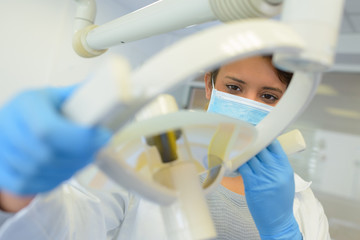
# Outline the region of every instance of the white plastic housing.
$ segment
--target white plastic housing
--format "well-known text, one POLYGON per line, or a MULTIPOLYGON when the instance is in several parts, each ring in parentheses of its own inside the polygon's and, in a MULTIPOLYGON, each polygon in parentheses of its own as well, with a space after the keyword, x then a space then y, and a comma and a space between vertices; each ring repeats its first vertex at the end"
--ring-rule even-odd
POLYGON ((220 21, 227 22, 241 19, 254 18, 270 18, 280 14, 282 6, 282 1, 272 2, 265 0, 209 0, 209 2, 215 15, 220 21))
POLYGON ((304 43, 298 34, 289 26, 278 21, 261 19, 254 19, 250 20, 244 20, 216 26, 185 38, 181 40, 157 54, 132 73, 132 81, 143 88, 136 88, 139 96, 147 95, 151 96, 159 94, 189 78, 196 76, 203 72, 225 63, 255 55, 267 55, 273 53, 298 53, 305 47, 304 43), (161 69, 161 71, 154 71, 154 69, 161 69))
POLYGON ((74 24, 74 31, 75 33, 80 30, 81 30, 90 25, 94 24, 94 22, 96 14, 96 1, 94 0, 74 0, 77 2, 77 6, 74 24))
POLYGON ((179 110, 178 106, 174 97, 168 94, 161 94, 152 101, 137 113, 135 117, 137 121, 145 120, 153 117, 178 111, 179 110))
POLYGON ((301 133, 298 129, 296 129, 279 136, 277 139, 281 145, 286 155, 289 155, 305 150, 306 146, 306 144, 302 134, 301 133))
POLYGON ((89 47, 97 50, 106 49, 115 45, 141 39, 155 35, 183 28, 195 24, 216 20, 216 18, 211 9, 207 0, 162 0, 154 3, 100 26, 89 33, 86 40, 89 47))
POLYGON ((79 34, 74 35, 74 49, 80 56, 87 57, 92 57, 100 55, 109 47, 180 29, 190 26, 216 20, 227 22, 249 18, 268 18, 279 14, 281 9, 281 3, 272 4, 266 1, 260 0, 167 0, 157 1, 147 6, 125 15, 95 28, 85 28, 88 24, 93 12, 91 8, 86 9, 86 2, 94 2, 94 0, 83 1, 77 0, 81 2, 78 11, 75 29, 79 31, 82 24, 84 28, 79 34), (81 23, 83 14, 84 21, 81 23))
POLYGON ((124 105, 124 108, 132 99, 131 90, 129 85, 130 73, 130 64, 124 59, 117 56, 112 56, 107 59, 99 66, 91 74, 86 81, 80 84, 71 97, 65 102, 62 110, 65 116, 78 123, 88 126, 96 125, 101 123, 114 111, 124 105))
POLYGON ((285 69, 321 72, 326 70, 333 65, 339 29, 343 12, 344 0, 286 0, 283 7, 281 19, 285 23, 290 25, 293 29, 299 33, 306 43, 306 49, 298 55, 290 54, 276 54, 274 58, 275 65, 285 69))
POLYGON ((217 236, 211 216, 202 188, 195 165, 192 161, 182 161, 180 160, 170 164, 156 173, 155 178, 160 182, 167 185, 175 191, 177 192, 177 200, 169 206, 164 206, 162 210, 165 226, 169 239, 178 240, 207 239, 212 239, 217 236))

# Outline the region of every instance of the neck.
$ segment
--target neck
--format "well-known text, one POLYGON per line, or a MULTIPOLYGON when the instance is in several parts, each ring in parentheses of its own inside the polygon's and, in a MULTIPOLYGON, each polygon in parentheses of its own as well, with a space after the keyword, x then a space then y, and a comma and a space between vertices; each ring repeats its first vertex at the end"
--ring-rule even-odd
POLYGON ((241 195, 245 195, 244 184, 243 185, 243 180, 241 176, 237 176, 235 177, 223 177, 221 184, 226 188, 231 191, 241 195))

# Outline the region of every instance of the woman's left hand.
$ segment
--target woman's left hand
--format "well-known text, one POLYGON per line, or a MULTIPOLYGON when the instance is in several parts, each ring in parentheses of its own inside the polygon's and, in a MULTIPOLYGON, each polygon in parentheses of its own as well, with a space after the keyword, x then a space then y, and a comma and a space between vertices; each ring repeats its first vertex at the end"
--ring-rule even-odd
POLYGON ((279 142, 276 140, 266 148, 240 167, 238 171, 243 177, 245 189, 245 194, 248 206, 262 239, 303 239, 293 213, 293 204, 295 192, 294 173, 286 155, 283 150, 279 142))

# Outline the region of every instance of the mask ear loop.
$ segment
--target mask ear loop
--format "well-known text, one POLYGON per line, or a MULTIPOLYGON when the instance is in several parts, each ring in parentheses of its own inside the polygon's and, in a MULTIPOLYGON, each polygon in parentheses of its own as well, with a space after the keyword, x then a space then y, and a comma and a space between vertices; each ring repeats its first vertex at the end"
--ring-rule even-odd
POLYGON ((213 72, 211 72, 211 76, 212 88, 215 89, 214 86, 214 76, 213 72))

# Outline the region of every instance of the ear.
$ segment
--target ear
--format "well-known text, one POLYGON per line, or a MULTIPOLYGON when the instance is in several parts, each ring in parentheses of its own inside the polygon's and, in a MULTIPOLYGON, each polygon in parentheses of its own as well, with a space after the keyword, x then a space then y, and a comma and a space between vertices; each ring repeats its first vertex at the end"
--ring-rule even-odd
POLYGON ((211 74, 212 73, 208 72, 204 75, 205 88, 206 98, 208 100, 210 100, 211 96, 212 88, 211 78, 211 74))

